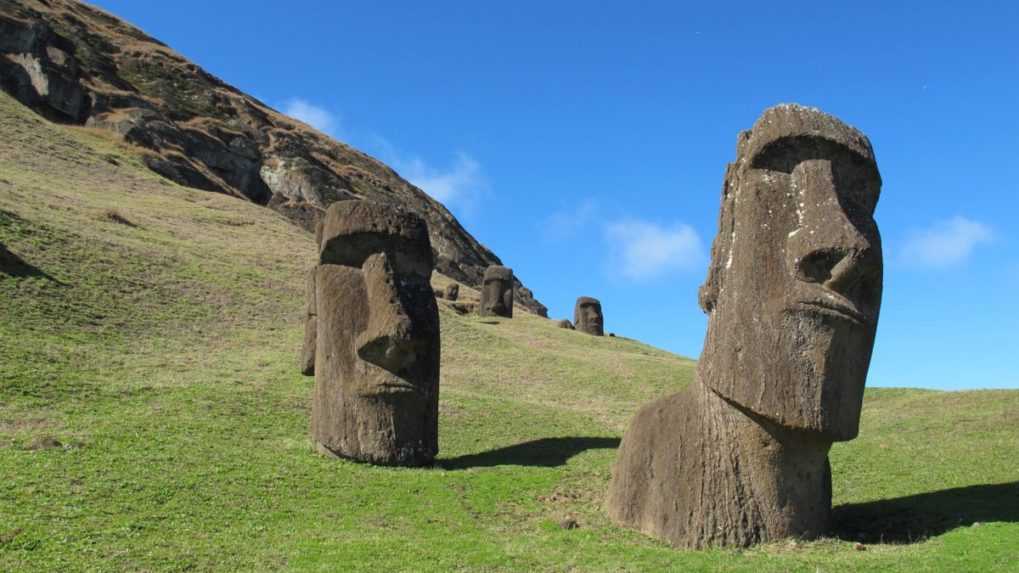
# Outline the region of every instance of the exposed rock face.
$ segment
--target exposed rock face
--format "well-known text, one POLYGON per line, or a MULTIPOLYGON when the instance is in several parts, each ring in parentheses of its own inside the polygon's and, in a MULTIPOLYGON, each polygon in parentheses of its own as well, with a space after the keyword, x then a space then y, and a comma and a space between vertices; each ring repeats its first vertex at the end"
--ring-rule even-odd
POLYGON ((574 318, 574 323, 577 330, 589 334, 596 336, 604 336, 602 307, 599 300, 589 297, 582 296, 578 298, 575 305, 574 318))
POLYGON ((309 270, 306 282, 305 334, 299 362, 299 368, 304 376, 314 376, 315 355, 317 336, 317 313, 316 290, 316 267, 309 270))
POLYGON ((341 457, 378 464, 414 466, 430 464, 437 453, 440 340, 438 310, 429 281, 434 266, 425 222, 408 210, 362 201, 342 201, 329 206, 323 223, 320 262, 315 272, 315 300, 317 311, 317 346, 315 354, 315 382, 311 427, 312 437, 322 451, 341 457))
POLYGON ((695 383, 682 392, 648 404, 635 415, 620 447, 607 502, 609 515, 618 522, 680 546, 744 546, 791 536, 811 538, 828 530, 831 508, 831 477, 827 454, 832 443, 856 437, 863 393, 878 317, 882 286, 881 242, 873 216, 881 183, 871 146, 864 134, 815 109, 784 105, 768 109, 749 131, 740 135, 736 161, 728 166, 724 185, 719 231, 714 242, 708 277, 700 292, 700 305, 709 315, 708 332, 695 383))
POLYGON ((480 308, 479 313, 483 316, 500 316, 512 319, 513 314, 514 292, 514 279, 512 269, 502 266, 490 266, 485 270, 481 292, 480 308))
MULTIPOLYGON (((446 208, 378 161, 281 114, 219 80, 138 29, 95 8, 70 0, 0 0, 0 88, 49 119, 104 128, 147 150, 145 164, 159 174, 186 186, 230 194, 274 209, 311 231, 327 206, 339 200, 356 198, 405 207, 427 221, 437 270, 464 284, 480 287, 485 267, 502 262, 468 233, 446 208)), ((518 282, 518 303, 544 317, 546 309, 518 282)))

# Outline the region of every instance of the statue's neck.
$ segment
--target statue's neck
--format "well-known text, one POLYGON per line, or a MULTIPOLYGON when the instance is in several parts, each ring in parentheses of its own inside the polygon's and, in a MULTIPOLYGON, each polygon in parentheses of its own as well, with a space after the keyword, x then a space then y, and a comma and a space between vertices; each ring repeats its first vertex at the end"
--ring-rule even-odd
POLYGON ((704 496, 702 503, 726 506, 711 508, 716 512, 739 515, 736 534, 747 537, 754 542, 792 536, 811 537, 822 534, 827 530, 831 506, 831 483, 827 454, 831 444, 813 433, 786 429, 725 400, 698 380, 706 444, 715 444, 716 451, 709 454, 705 468, 705 482, 710 484, 715 496, 704 496))

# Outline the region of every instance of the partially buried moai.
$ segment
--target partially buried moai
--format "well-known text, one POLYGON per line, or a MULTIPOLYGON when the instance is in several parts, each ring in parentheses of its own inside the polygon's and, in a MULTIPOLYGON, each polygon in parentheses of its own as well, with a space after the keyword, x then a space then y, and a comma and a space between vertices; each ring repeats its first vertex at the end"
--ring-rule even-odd
POLYGON ((314 361, 315 383, 310 434, 321 451, 341 457, 378 464, 416 466, 431 463, 438 450, 437 435, 440 345, 438 310, 429 281, 434 264, 426 225, 418 216, 399 208, 363 201, 342 201, 330 205, 323 220, 318 263, 313 275, 316 329, 314 361))
POLYGON ((853 439, 857 435, 865 381, 877 324, 882 288, 882 246, 873 214, 882 185, 870 143, 861 132, 818 110, 783 104, 766 110, 750 131, 740 134, 736 160, 726 170, 720 220, 707 279, 700 292, 700 304, 709 317, 707 335, 695 382, 682 391, 644 406, 634 417, 620 447, 607 502, 608 513, 616 521, 680 546, 744 546, 786 537, 814 538, 828 530, 831 511, 831 472, 827 454, 833 442, 853 439))
POLYGON ((299 368, 304 376, 314 376, 315 353, 317 334, 317 313, 315 291, 316 287, 315 277, 317 266, 308 271, 306 281, 305 333, 299 361, 299 368))
POLYGON ((598 299, 582 296, 576 300, 574 315, 574 322, 576 330, 596 336, 604 336, 604 323, 601 303, 598 299))
POLYGON ((483 316, 497 316, 512 318, 513 314, 514 284, 513 270, 507 267, 494 265, 487 268, 483 277, 479 314, 483 316))

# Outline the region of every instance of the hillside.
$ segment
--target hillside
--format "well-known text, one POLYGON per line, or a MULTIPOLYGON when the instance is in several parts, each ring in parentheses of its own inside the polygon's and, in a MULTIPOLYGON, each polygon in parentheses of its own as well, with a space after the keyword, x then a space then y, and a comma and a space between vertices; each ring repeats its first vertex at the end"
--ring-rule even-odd
POLYGON ((627 421, 640 404, 690 383, 695 363, 625 338, 596 338, 556 328, 553 322, 525 312, 510 321, 461 316, 440 302, 443 349, 439 462, 431 469, 378 468, 327 459, 314 454, 307 439, 311 380, 298 374, 304 270, 313 258, 312 238, 281 215, 252 203, 174 185, 145 168, 145 152, 102 130, 51 124, 0 93, 0 242, 7 250, 0 258, 0 571, 276 571, 450 571, 827 571, 946 570, 1014 571, 1019 525, 1019 391, 941 393, 916 390, 868 390, 860 438, 832 449, 837 529, 829 539, 809 543, 783 542, 743 551, 680 552, 609 523, 600 508, 616 446, 627 421), (575 530, 559 527, 566 517, 578 521, 575 530))
MULTIPOLYGON (((471 236, 442 204, 411 184, 381 162, 284 115, 218 79, 142 31, 102 11, 73 0, 0 0, 0 88, 53 121, 98 127, 144 149, 139 158, 150 169, 181 185, 228 194, 275 210, 310 231, 327 204, 343 198, 367 198, 378 202, 401 204, 427 220, 439 270, 468 285, 480 285, 484 268, 501 260, 471 236)), ((518 298, 524 308, 544 316, 547 309, 518 281, 518 298)))

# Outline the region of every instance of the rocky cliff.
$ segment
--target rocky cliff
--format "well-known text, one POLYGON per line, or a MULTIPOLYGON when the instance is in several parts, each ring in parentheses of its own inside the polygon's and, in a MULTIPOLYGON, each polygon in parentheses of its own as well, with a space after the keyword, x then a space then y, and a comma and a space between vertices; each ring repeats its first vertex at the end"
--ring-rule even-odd
MULTIPOLYGON (((224 193, 274 209, 310 231, 327 204, 347 197, 403 205, 426 219, 439 272, 471 286, 480 285, 485 267, 502 261, 470 235, 444 206, 402 178, 386 165, 291 118, 228 85, 138 29, 96 8, 70 0, 0 0, 0 88, 52 121, 87 125, 109 130, 143 149, 147 166, 168 179, 195 188, 224 193)), ((544 317, 546 310, 518 280, 517 302, 544 317)))

